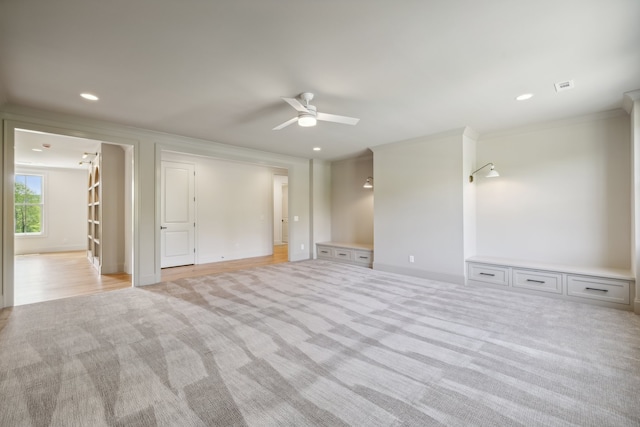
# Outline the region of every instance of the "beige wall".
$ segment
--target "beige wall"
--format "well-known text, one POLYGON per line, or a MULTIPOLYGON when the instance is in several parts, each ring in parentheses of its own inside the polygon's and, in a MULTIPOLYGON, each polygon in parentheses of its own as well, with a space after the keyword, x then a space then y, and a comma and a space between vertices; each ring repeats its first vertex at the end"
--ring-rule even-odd
POLYGON ((481 137, 478 142, 478 165, 493 161, 501 176, 495 179, 478 179, 477 184, 477 251, 479 255, 504 257, 551 263, 596 267, 631 268, 631 156, 629 115, 620 112, 582 118, 566 122, 548 123, 533 128, 517 130, 499 135, 481 137))
POLYGON ((332 192, 331 185, 331 162, 314 159, 310 160, 311 176, 312 206, 313 204, 312 215, 312 224, 313 222, 311 241, 314 243, 312 249, 314 259, 316 255, 315 243, 331 241, 331 228, 332 224, 331 207, 332 206, 331 197, 332 192))
POLYGON ((269 255, 273 253, 274 213, 274 173, 287 174, 286 170, 269 168, 264 166, 200 156, 193 156, 170 152, 162 152, 162 160, 193 164, 195 168, 196 230, 196 263, 200 264, 269 255))
POLYGON ((332 162, 331 167, 331 240, 335 242, 361 243, 372 244, 373 239, 374 190, 362 188, 367 177, 373 177, 373 158, 371 154, 360 157, 332 162))
MULTIPOLYGON (((311 258, 311 229, 310 165, 308 159, 304 159, 226 145, 213 142, 144 130, 106 122, 61 114, 16 107, 5 107, 0 113, 3 124, 3 132, 0 136, 2 189, 2 210, 5 218, 12 218, 12 176, 14 172, 13 157, 13 133, 15 128, 28 129, 105 141, 133 147, 133 229, 134 282, 138 285, 157 283, 160 279, 159 212, 159 172, 161 152, 166 150, 288 169, 290 199, 289 200, 290 216, 297 216, 299 220, 290 222, 290 260, 295 261, 311 258)), ((4 220, 2 230, 2 244, 0 256, 2 260, 2 298, 0 306, 11 305, 13 300, 13 261, 14 247, 11 221, 4 220)))
POLYGON ((374 148, 375 194, 375 268, 462 283, 464 276, 464 260, 473 254, 579 266, 631 268, 632 227, 631 222, 631 171, 630 120, 626 114, 617 111, 560 122, 553 122, 479 138, 469 129, 374 148), (492 161, 501 175, 498 179, 484 179, 484 171, 477 175, 473 184, 468 181, 469 172, 492 161), (416 262, 408 262, 411 255, 416 262))
POLYGON ((72 169, 37 167, 16 167, 16 173, 36 174, 44 176, 44 200, 45 204, 44 219, 44 234, 40 236, 16 236, 15 241, 15 254, 25 254, 47 252, 74 251, 87 249, 87 184, 88 178, 87 171, 83 169, 72 169))
POLYGON ((452 132, 374 148, 375 209, 374 224, 374 268, 459 283, 464 283, 463 188, 466 173, 463 169, 463 129, 452 132), (414 263, 410 262, 409 256, 414 256, 414 263))

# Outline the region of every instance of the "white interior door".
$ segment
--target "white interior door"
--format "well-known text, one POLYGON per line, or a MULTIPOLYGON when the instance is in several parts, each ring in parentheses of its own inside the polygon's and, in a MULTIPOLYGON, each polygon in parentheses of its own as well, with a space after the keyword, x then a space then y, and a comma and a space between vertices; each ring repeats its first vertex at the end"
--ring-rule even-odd
POLYGON ((289 221, 288 216, 288 184, 283 184, 282 187, 282 243, 288 243, 288 237, 289 233, 288 224, 289 221))
POLYGON ((180 163, 176 162, 162 161, 161 170, 161 268, 194 264, 195 260, 195 211, 194 188, 195 179, 194 174, 195 168, 193 164, 180 163))

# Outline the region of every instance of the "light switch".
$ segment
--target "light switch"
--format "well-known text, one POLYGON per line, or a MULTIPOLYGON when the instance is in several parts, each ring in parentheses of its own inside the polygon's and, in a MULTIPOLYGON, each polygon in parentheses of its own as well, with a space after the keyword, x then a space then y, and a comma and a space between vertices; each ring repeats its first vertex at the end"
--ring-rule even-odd
POLYGON ((298 216, 294 216, 294 222, 298 222, 299 221, 299 217, 298 216))

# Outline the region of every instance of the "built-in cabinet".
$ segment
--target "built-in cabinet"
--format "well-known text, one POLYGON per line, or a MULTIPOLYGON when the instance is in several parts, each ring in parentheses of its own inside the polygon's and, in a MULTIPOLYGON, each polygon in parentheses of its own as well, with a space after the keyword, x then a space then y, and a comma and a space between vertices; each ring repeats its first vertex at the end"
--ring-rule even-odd
POLYGON ((347 263, 371 268, 373 261, 373 245, 367 244, 346 243, 328 242, 323 243, 319 243, 316 245, 317 255, 318 259, 322 259, 347 263))
POLYGON ((467 260, 467 284, 473 286, 492 286, 519 292, 541 295, 628 310, 632 310, 635 286, 634 278, 631 271, 607 268, 586 268, 567 266, 560 266, 489 257, 473 257, 467 260))
POLYGON ((100 274, 110 274, 124 271, 124 152, 120 146, 109 144, 102 144, 101 150, 91 162, 88 181, 87 226, 87 257, 100 274))

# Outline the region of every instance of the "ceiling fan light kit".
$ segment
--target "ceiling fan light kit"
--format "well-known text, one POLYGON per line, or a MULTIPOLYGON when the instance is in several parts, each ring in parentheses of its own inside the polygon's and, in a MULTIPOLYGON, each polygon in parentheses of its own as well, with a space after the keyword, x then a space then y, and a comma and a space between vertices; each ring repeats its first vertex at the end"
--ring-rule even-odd
POLYGON ((304 92, 299 95, 298 98, 281 98, 298 111, 298 116, 291 119, 273 128, 273 130, 280 130, 296 122, 302 127, 311 127, 316 125, 318 120, 344 124, 353 125, 358 123, 359 119, 355 118, 324 113, 318 113, 316 107, 310 104, 310 102, 314 97, 314 93, 304 92))

